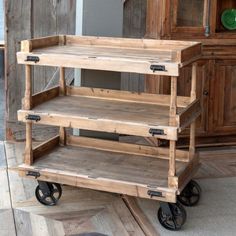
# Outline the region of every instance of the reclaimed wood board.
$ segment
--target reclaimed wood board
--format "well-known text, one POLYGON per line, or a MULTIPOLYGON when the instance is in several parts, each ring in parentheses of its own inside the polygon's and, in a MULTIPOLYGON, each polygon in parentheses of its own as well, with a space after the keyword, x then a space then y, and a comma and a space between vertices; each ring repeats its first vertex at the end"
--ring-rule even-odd
MULTIPOLYGON (((59 204, 54 207, 47 207, 43 206, 37 202, 34 196, 36 181, 31 179, 21 178, 18 175, 16 171, 17 166, 22 163, 22 156, 24 149, 24 143, 15 143, 5 142, 6 150, 9 167, 8 173, 11 193, 12 197, 11 199, 14 212, 16 230, 18 235, 22 236, 29 235, 35 236, 40 235, 50 236, 75 235, 83 233, 90 233, 94 232, 104 234, 110 236, 118 236, 120 235, 131 236, 135 235, 142 236, 146 235, 140 227, 125 204, 122 200, 119 195, 112 194, 90 190, 63 186, 63 194, 59 204)), ((14 227, 14 222, 10 222, 8 226, 14 227)), ((2 234, 5 236, 12 235, 14 236, 14 234, 2 234)))

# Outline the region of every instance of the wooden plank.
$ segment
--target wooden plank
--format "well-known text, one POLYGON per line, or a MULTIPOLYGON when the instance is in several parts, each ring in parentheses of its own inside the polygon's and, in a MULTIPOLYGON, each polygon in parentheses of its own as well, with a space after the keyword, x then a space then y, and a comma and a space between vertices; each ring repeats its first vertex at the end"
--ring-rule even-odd
POLYGON ((35 39, 27 40, 22 41, 21 44, 21 50, 25 52, 31 52, 32 50, 41 48, 50 46, 54 46, 59 44, 59 36, 49 36, 47 37, 43 37, 35 39))
POLYGON ((179 131, 181 132, 182 131, 187 127, 201 115, 201 111, 202 111, 201 107, 200 100, 199 101, 198 99, 193 102, 187 107, 178 114, 178 119, 177 119, 180 125, 179 131))
POLYGON ((71 68, 71 67, 78 68, 86 69, 103 70, 109 71, 128 72, 148 74, 162 75, 177 76, 179 75, 179 67, 177 63, 163 62, 155 62, 155 65, 165 66, 166 71, 157 71, 153 72, 149 67, 153 64, 149 61, 136 60, 117 58, 116 60, 112 60, 111 57, 99 57, 99 54, 93 58, 84 56, 76 56, 72 54, 52 53, 43 53, 39 51, 32 54, 21 52, 17 52, 17 59, 19 64, 24 64, 33 65, 35 62, 26 61, 27 56, 33 55, 39 57, 40 61, 36 65, 53 66, 71 68))
MULTIPOLYGON (((84 147, 92 148, 100 150, 105 150, 115 152, 137 155, 143 157, 147 156, 155 158, 164 159, 169 159, 169 151, 167 148, 155 147, 140 145, 125 143, 114 141, 112 141, 97 139, 82 137, 73 136, 69 135, 71 136, 67 136, 67 144, 70 145, 84 147)), ((189 155, 187 151, 180 150, 176 150, 176 160, 179 161, 188 161, 189 159, 189 155)))
MULTIPOLYGON (((64 113, 62 112, 43 110, 41 112, 37 107, 37 110, 28 111, 24 110, 18 110, 18 117, 19 121, 26 122, 26 116, 29 114, 39 115, 41 119, 36 123, 40 124, 51 125, 65 127, 87 129, 89 130, 100 131, 123 134, 127 134, 139 136, 152 137, 152 134, 149 132, 151 128, 156 129, 160 129, 164 131, 164 135, 155 135, 155 137, 170 140, 177 140, 177 127, 170 127, 156 124, 152 124, 140 122, 129 121, 129 119, 133 117, 127 117, 127 121, 123 120, 106 118, 99 117, 88 115, 85 116, 77 114, 65 113, 65 109, 64 109, 64 113)), ((71 106, 67 108, 71 108, 75 112, 77 112, 76 107, 71 106)), ((107 113, 100 113, 101 111, 98 113, 101 115, 107 113)), ((61 108, 66 108, 63 105, 61 108)), ((95 112, 91 114, 96 114, 95 112)))
MULTIPOLYGON (((132 156, 125 154, 99 150, 95 150, 91 148, 88 148, 69 146, 59 147, 50 153, 45 155, 43 159, 38 159, 34 166, 22 165, 20 168, 23 174, 29 170, 40 171, 40 179, 46 179, 75 186, 90 188, 107 191, 115 192, 139 197, 150 198, 146 191, 150 190, 163 191, 163 198, 154 198, 164 201, 168 199, 173 201, 175 197, 175 189, 167 189, 167 179, 168 161, 164 160, 160 160, 150 157, 143 158, 132 156)), ((177 164, 177 174, 179 169, 182 169, 186 164, 182 162, 177 164)))
POLYGON ((52 99, 58 96, 59 96, 59 86, 55 86, 55 87, 45 90, 42 92, 37 93, 32 96, 32 107, 35 107, 52 99))
POLYGON ((139 207, 137 202, 136 199, 128 196, 126 196, 124 194, 123 198, 126 204, 134 217, 142 229, 146 236, 159 236, 159 234, 155 229, 146 216, 142 211, 140 207, 139 207))
POLYGON ((199 43, 197 42, 182 41, 168 40, 163 40, 143 39, 121 38, 104 37, 82 36, 66 35, 66 44, 69 45, 81 44, 82 45, 89 45, 94 46, 92 45, 111 47, 137 48, 142 49, 152 49, 161 50, 163 49, 167 51, 174 50, 181 50, 195 45, 199 45, 199 43))
MULTIPOLYGON (((165 106, 169 106, 170 102, 170 95, 155 94, 143 93, 136 92, 120 91, 116 90, 100 89, 96 88, 80 87, 68 86, 67 89, 67 95, 75 96, 76 95, 93 97, 110 99, 113 100, 128 101, 140 103, 157 104, 165 106)), ((177 106, 180 107, 185 107, 189 105, 190 101, 189 97, 182 97, 178 96, 177 99, 177 106)))
POLYGON ((36 147, 32 150, 33 160, 34 161, 35 161, 39 158, 50 152, 56 147, 59 145, 59 136, 56 136, 44 142, 36 147))

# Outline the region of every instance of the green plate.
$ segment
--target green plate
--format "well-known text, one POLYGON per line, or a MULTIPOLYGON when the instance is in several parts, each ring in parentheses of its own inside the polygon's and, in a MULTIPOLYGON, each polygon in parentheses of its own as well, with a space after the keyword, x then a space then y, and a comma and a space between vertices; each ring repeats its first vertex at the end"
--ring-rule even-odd
POLYGON ((235 30, 236 28, 236 9, 228 9, 226 10, 222 13, 221 20, 224 27, 229 30, 235 30))

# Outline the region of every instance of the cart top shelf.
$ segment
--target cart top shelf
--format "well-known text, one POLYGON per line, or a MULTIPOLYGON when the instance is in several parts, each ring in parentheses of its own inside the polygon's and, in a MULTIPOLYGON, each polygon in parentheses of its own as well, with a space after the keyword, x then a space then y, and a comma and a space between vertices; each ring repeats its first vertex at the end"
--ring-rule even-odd
POLYGON ((135 39, 82 36, 59 35, 29 40, 25 40, 21 42, 21 52, 17 53, 18 64, 54 66, 102 70, 148 74, 175 76, 179 76, 179 68, 191 63, 196 60, 201 56, 201 44, 196 42, 192 42, 165 40, 135 39))

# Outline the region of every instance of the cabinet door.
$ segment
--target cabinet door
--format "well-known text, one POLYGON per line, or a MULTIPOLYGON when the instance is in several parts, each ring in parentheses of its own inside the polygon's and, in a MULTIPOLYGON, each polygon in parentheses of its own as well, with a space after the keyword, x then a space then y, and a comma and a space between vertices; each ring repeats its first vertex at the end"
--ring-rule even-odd
POLYGON ((204 32, 204 26, 206 18, 207 5, 206 0, 193 0, 189 1, 183 0, 173 0, 171 1, 172 9, 172 32, 184 32, 182 31, 188 32, 192 31, 193 32, 204 32))
POLYGON ((210 103, 209 119, 210 127, 210 132, 214 134, 235 134, 236 130, 236 60, 216 60, 214 66, 214 72, 213 76, 211 80, 210 103))

